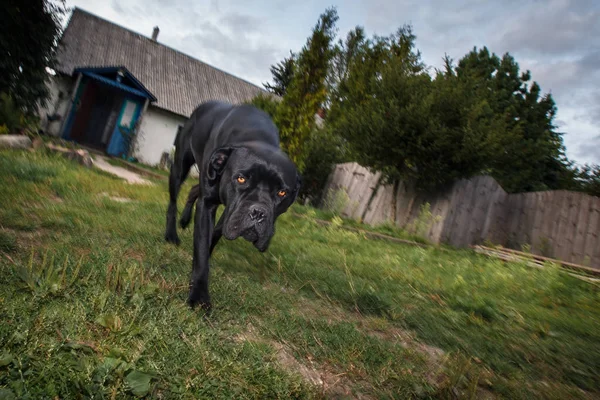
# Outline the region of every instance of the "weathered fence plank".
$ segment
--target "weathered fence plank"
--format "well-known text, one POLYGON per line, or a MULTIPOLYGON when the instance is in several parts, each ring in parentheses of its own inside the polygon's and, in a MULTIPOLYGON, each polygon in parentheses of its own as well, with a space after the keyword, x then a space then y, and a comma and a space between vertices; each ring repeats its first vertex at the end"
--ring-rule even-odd
POLYGON ((428 202, 434 219, 423 233, 433 243, 446 243, 459 247, 465 247, 487 241, 518 250, 528 244, 534 254, 557 258, 567 262, 583 264, 600 270, 600 198, 581 193, 562 191, 552 191, 529 193, 507 194, 493 178, 486 176, 475 177, 469 180, 461 180, 449 187, 436 193, 421 193, 402 181, 394 194, 394 186, 381 184, 381 173, 374 173, 354 163, 336 165, 329 177, 326 190, 345 190, 350 200, 343 210, 343 215, 371 224, 394 222, 398 227, 409 228, 420 218, 421 207, 428 202))
POLYGON ((590 220, 590 208, 593 198, 589 196, 582 196, 581 200, 578 205, 578 215, 575 224, 575 228, 573 252, 573 258, 577 264, 584 264, 584 254, 587 226, 590 220))
POLYGON ((590 218, 588 234, 586 238, 586 255, 589 254, 590 264, 591 267, 600 268, 600 198, 595 198, 592 214, 590 218))
POLYGON ((535 199, 534 203, 534 207, 533 211, 534 213, 531 232, 531 240, 530 238, 531 251, 537 254, 542 254, 541 243, 539 239, 542 234, 542 229, 544 218, 549 218, 549 216, 545 213, 546 207, 544 207, 544 202, 548 192, 536 192, 531 194, 535 199))

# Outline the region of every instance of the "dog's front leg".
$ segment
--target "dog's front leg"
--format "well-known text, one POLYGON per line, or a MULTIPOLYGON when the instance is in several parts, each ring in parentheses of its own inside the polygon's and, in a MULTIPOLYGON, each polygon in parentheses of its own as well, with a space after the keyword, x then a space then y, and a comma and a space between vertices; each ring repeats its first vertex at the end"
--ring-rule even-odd
POLYGON ((222 232, 225 215, 225 211, 219 219, 214 229, 212 236, 210 248, 209 256, 211 255, 216 245, 219 241, 222 235, 222 232))
POLYGON ((211 200, 206 198, 200 198, 197 203, 195 216, 194 239, 193 265, 188 303, 192 308, 198 305, 210 312, 211 305, 208 286, 209 278, 209 257, 215 217, 218 204, 211 200))

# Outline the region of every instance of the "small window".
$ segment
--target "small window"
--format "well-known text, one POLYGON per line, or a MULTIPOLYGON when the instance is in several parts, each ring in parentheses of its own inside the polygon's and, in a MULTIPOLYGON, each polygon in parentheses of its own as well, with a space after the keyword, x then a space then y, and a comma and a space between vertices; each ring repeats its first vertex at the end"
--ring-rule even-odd
POLYGON ((133 120, 134 115, 137 105, 134 101, 126 100, 125 108, 124 109, 120 122, 120 126, 124 126, 128 128, 132 128, 131 127, 133 120))

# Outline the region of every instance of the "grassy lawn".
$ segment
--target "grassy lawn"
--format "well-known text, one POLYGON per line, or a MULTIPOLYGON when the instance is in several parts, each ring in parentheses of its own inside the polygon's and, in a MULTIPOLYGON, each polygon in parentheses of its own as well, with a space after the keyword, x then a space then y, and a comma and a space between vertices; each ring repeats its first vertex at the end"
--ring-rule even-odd
POLYGON ((598 286, 575 279, 550 265, 542 270, 488 259, 471 252, 416 247, 365 238, 362 234, 315 223, 315 211, 302 207, 280 217, 270 250, 262 255, 244 240, 220 242, 212 259, 211 284, 214 311, 210 317, 186 307, 187 283, 191 266, 192 230, 182 232, 180 248, 163 242, 168 183, 156 180, 154 186, 134 186, 50 154, 2 151, 0 159, 0 398, 116 398, 146 396, 153 398, 512 398, 598 398, 600 391, 600 292, 598 286))

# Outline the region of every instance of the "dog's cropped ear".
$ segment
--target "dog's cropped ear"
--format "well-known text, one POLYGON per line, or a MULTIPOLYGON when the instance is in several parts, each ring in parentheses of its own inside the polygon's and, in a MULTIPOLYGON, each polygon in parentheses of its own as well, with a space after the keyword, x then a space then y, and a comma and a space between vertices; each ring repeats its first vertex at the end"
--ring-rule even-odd
POLYGON ((235 148, 229 147, 224 148, 220 148, 214 151, 209 160, 206 170, 208 181, 211 184, 215 183, 218 179, 223 171, 227 163, 227 161, 234 149, 235 148))
POLYGON ((296 185, 293 191, 292 197, 291 198, 291 202, 290 204, 294 202, 296 199, 300 191, 302 184, 302 179, 301 175, 297 173, 296 178, 296 185))

